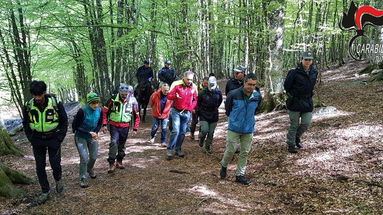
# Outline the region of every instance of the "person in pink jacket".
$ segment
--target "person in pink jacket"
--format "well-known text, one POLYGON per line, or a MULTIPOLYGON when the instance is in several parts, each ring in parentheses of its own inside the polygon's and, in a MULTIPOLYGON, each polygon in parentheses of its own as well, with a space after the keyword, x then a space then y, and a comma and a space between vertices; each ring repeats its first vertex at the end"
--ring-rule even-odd
POLYGON ((169 160, 173 159, 175 155, 179 157, 184 157, 184 153, 182 150, 182 146, 190 117, 196 106, 198 97, 197 86, 193 83, 194 73, 190 71, 185 72, 182 80, 176 81, 172 83, 168 97, 168 99, 173 101, 173 107, 171 110, 170 114, 172 118, 172 127, 173 127, 170 138, 170 141, 167 148, 167 156, 169 160))

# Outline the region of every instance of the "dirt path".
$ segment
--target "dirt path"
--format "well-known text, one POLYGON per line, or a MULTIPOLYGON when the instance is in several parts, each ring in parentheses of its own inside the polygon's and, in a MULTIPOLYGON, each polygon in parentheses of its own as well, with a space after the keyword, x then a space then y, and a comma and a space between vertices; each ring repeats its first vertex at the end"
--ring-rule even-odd
MULTIPOLYGON (((281 111, 257 115, 257 134, 254 138, 253 150, 249 157, 248 174, 252 182, 251 186, 244 186, 234 183, 234 161, 229 167, 229 179, 219 180, 219 161, 224 153, 226 132, 226 120, 221 109, 221 120, 216 131, 213 147, 214 154, 209 156, 203 153, 197 143, 186 137, 184 145, 186 157, 169 161, 165 160, 165 149, 156 144, 152 145, 148 144, 151 122, 143 123, 139 135, 129 138, 126 150, 126 158, 127 168, 112 175, 107 174, 107 154, 108 134, 100 140, 100 154, 96 164, 97 179, 90 181, 90 187, 86 189, 80 188, 78 182, 78 168, 79 158, 73 142, 73 135, 69 133, 62 147, 63 178, 66 189, 63 194, 52 193, 51 200, 43 205, 31 208, 25 207, 40 191, 38 184, 23 187, 28 191, 28 195, 22 199, 10 200, 0 199, 2 203, 0 214, 182 214, 322 214, 383 214, 383 149, 382 145, 383 131, 382 117, 383 113, 383 83, 376 83, 365 85, 362 77, 355 78, 354 73, 364 66, 359 63, 353 62, 338 69, 324 72, 322 77, 323 83, 317 94, 321 95, 322 102, 337 109, 315 114, 313 124, 303 139, 306 147, 295 155, 287 153, 285 143, 288 121, 286 111, 281 111)), ((22 160, 14 157, 2 157, 1 160, 35 178, 33 158, 30 147, 25 138, 21 134, 17 143, 27 155, 22 160)))

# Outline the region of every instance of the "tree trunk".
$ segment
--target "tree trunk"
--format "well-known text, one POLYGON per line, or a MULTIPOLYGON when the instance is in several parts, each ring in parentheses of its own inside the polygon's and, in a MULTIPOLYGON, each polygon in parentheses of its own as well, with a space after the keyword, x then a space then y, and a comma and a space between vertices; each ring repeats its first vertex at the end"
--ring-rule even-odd
POLYGON ((24 192, 19 188, 14 185, 15 184, 31 184, 32 180, 19 172, 10 168, 5 166, 5 165, 0 162, 0 196, 13 198, 14 197, 18 197, 22 196, 24 192))
POLYGON ((264 105, 265 111, 271 111, 277 108, 281 108, 284 104, 283 96, 280 94, 283 94, 283 51, 284 19, 284 10, 285 0, 278 0, 275 2, 279 3, 279 7, 273 12, 267 12, 267 25, 270 31, 268 48, 269 54, 269 63, 265 83, 265 88, 264 105))
POLYGON ((0 156, 7 155, 11 155, 22 156, 22 152, 15 146, 11 138, 7 132, 4 128, 0 127, 0 156))

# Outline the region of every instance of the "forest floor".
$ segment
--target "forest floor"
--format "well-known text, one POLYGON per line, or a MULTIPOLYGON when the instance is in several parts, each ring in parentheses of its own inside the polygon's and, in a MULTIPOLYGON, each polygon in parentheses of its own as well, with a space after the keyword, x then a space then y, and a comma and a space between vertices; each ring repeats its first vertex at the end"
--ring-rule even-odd
MULTIPOLYGON (((1 199, 0 214, 234 214, 383 214, 383 82, 366 83, 367 76, 355 76, 357 72, 364 68, 367 64, 351 62, 339 68, 323 72, 321 85, 316 93, 324 104, 331 107, 315 111, 312 126, 302 139, 306 146, 296 154, 288 153, 285 141, 288 125, 288 116, 286 110, 257 115, 257 132, 254 138, 253 149, 249 156, 247 174, 252 182, 250 186, 245 186, 235 183, 235 159, 229 167, 229 177, 225 180, 219 180, 220 160, 224 152, 227 122, 222 108, 220 112, 221 117, 215 135, 212 155, 204 154, 196 141, 192 141, 188 134, 183 145, 186 157, 166 161, 166 150, 157 144, 148 144, 151 120, 144 123, 136 136, 130 136, 126 145, 126 160, 127 168, 111 175, 107 173, 107 158, 109 135, 101 135, 99 155, 95 168, 98 178, 90 181, 90 187, 85 189, 79 187, 78 171, 79 157, 73 139, 73 134, 69 132, 62 146, 63 181, 66 188, 62 194, 56 194, 52 188, 50 200, 42 206, 26 207, 41 192, 38 184, 22 186, 28 193, 23 199, 1 199)), ((6 164, 23 172, 32 178, 36 178, 33 156, 30 145, 21 132, 16 138, 16 143, 26 155, 22 158, 10 156, 0 158, 6 164)), ((50 167, 47 167, 50 182, 53 184, 50 167)))

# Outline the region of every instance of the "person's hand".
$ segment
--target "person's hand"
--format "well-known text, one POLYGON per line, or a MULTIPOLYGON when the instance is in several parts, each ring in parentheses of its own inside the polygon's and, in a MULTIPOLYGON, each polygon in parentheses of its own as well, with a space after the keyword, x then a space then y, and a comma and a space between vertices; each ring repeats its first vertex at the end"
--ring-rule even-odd
POLYGON ((90 132, 90 133, 92 137, 92 139, 97 139, 98 138, 98 134, 94 132, 90 132))
POLYGON ((137 131, 135 130, 133 130, 132 136, 136 136, 137 135, 137 131))
POLYGON ((178 99, 182 99, 182 97, 178 95, 180 94, 176 93, 176 98, 178 99))
POLYGON ((103 134, 104 132, 104 135, 107 131, 108 130, 106 125, 104 125, 105 126, 102 126, 101 130, 103 134))

